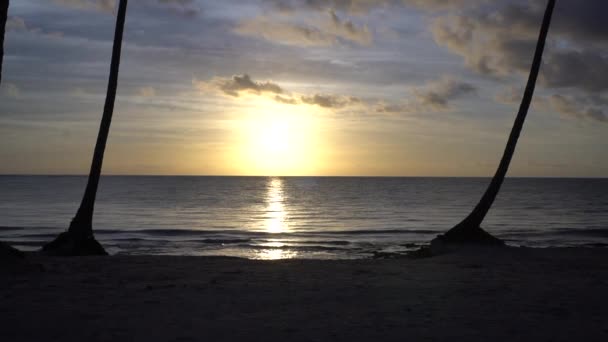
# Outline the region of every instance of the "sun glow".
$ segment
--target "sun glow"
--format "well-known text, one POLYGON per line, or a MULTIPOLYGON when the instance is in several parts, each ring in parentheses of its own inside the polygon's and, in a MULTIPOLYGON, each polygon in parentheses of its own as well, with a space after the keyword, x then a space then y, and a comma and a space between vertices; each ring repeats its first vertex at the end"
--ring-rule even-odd
POLYGON ((252 109, 248 109, 244 119, 240 121, 239 134, 241 141, 238 158, 242 173, 256 175, 300 175, 313 174, 320 163, 319 132, 317 128, 318 122, 315 118, 315 111, 309 106, 299 106, 280 104, 268 99, 260 99, 251 104, 252 109))

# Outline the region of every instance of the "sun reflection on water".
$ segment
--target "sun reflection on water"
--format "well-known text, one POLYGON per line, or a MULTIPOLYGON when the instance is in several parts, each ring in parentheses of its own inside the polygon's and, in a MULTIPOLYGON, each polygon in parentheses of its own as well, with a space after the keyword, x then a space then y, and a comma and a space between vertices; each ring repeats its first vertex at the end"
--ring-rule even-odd
POLYGON ((293 251, 278 249, 267 249, 258 251, 254 258, 264 260, 271 260, 288 259, 297 257, 297 252, 293 251))
MULTIPOLYGON (((283 186, 283 179, 276 177, 268 179, 267 191, 265 200, 266 204, 266 216, 264 222, 264 228, 266 232, 276 234, 289 232, 288 216, 285 206, 285 200, 283 186)), ((280 239, 273 239, 262 245, 269 248, 259 250, 254 257, 258 259, 271 260, 294 258, 299 253, 288 249, 289 247, 281 242, 280 239)))
POLYGON ((268 181, 266 200, 266 211, 267 215, 264 224, 266 231, 270 233, 282 233, 288 231, 287 215, 284 206, 283 184, 283 180, 279 178, 272 178, 268 181))

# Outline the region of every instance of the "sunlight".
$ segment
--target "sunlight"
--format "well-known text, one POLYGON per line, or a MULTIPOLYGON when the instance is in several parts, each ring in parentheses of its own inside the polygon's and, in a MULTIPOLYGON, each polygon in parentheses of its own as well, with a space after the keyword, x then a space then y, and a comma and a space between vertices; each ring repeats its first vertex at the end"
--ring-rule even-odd
POLYGON ((322 164, 319 160, 320 144, 318 135, 319 131, 314 110, 307 106, 297 106, 280 104, 268 99, 251 99, 251 106, 246 111, 245 117, 239 121, 237 129, 240 146, 237 158, 243 173, 253 175, 296 175, 311 174, 322 164))
POLYGON ((268 249, 266 250, 262 250, 258 252, 257 253, 254 257, 254 259, 269 260, 289 259, 297 257, 297 253, 293 251, 288 251, 280 249, 268 249))

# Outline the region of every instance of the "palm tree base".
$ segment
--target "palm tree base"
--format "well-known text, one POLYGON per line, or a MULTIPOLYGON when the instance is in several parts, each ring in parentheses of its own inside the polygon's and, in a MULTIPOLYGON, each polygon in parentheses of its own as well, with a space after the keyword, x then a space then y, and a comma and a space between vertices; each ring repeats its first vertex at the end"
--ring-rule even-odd
POLYGON ((505 246, 504 241, 495 237, 481 228, 482 227, 473 227, 457 226, 450 230, 446 233, 438 236, 434 239, 431 242, 430 250, 432 255, 436 255, 448 253, 448 252, 465 247, 480 247, 478 246, 500 247, 505 246))
POLYGON ((24 253, 20 251, 6 243, 0 241, 0 260, 13 260, 20 259, 24 258, 24 253))
POLYGON ((42 247, 42 251, 44 254, 56 256, 83 256, 104 255, 108 255, 108 254, 98 241, 92 236, 85 238, 78 237, 77 235, 68 231, 62 233, 54 240, 46 244, 42 247))
POLYGON ((442 238, 445 243, 463 243, 468 244, 491 245, 502 245, 506 244, 500 239, 495 237, 478 226, 460 226, 460 225, 453 228, 444 234, 437 237, 442 238))

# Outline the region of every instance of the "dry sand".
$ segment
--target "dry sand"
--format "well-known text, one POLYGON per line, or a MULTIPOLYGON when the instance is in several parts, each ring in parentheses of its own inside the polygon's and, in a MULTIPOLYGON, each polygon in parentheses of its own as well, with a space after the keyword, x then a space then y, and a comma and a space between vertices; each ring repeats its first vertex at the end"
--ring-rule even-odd
POLYGON ((68 258, 29 257, 33 265, 28 270, 3 267, 0 273, 0 341, 447 341, 608 341, 608 249, 528 249, 506 248, 500 251, 479 250, 424 259, 325 261, 306 260, 258 261, 228 258, 147 256, 127 256, 68 258))

